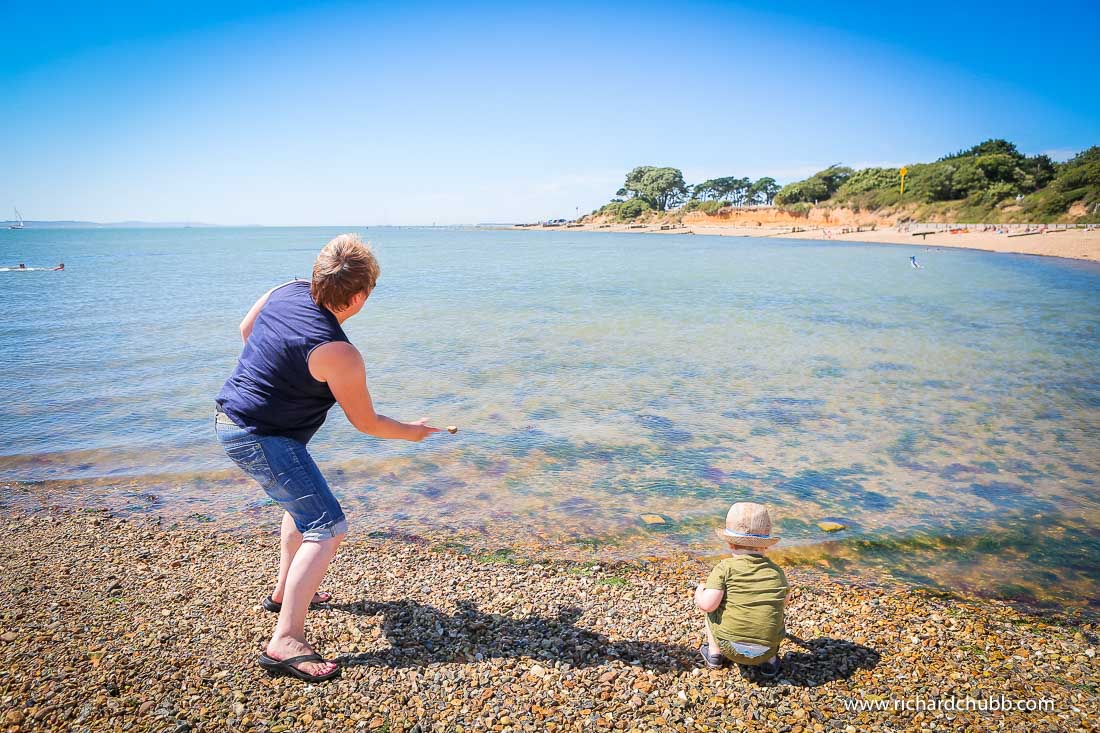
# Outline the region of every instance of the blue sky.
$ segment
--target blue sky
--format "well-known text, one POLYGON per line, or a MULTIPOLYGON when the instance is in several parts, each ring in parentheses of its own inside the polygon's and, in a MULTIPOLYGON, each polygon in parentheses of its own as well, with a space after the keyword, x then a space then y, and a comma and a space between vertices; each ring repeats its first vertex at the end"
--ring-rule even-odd
POLYGON ((674 165, 692 182, 722 174, 795 180, 836 161, 856 166, 927 161, 991 137, 1009 138, 1027 153, 1046 152, 1062 158, 1100 141, 1100 79, 1095 66, 1100 7, 1097 2, 1029 3, 794 3, 539 4, 209 3, 75 4, 46 2, 3 4, 5 31, 0 56, 0 219, 14 204, 28 219, 187 220, 227 224, 442 224, 532 220, 587 212, 609 199, 635 164, 674 165))

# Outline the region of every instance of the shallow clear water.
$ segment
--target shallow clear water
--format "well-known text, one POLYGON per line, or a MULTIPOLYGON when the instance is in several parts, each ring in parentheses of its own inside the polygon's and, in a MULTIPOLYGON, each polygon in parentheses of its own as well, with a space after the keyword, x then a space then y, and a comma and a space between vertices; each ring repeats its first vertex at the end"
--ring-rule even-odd
MULTIPOLYGON (((1094 264, 956 250, 721 237, 383 228, 361 231, 374 243, 384 270, 378 290, 345 329, 366 357, 370 387, 379 411, 406 420, 424 415, 462 430, 418 444, 379 441, 354 433, 337 408, 311 446, 358 530, 447 531, 624 556, 718 550, 708 535, 731 501, 751 498, 768 503, 787 546, 824 541, 816 521, 833 517, 850 527, 826 556, 858 556, 908 578, 992 593, 1096 604, 1100 578, 1100 368, 1100 269, 1094 264), (666 523, 647 527, 642 513, 660 514, 666 523), (908 267, 914 253, 925 269, 908 267)), ((53 502, 210 517, 241 526, 274 516, 257 489, 234 472, 212 437, 212 400, 240 350, 237 323, 257 296, 276 283, 308 275, 318 247, 342 228, 274 229, 0 230, 0 265, 50 267, 64 260, 66 272, 0 272, 2 373, 0 468, 4 502, 28 508, 53 502)))

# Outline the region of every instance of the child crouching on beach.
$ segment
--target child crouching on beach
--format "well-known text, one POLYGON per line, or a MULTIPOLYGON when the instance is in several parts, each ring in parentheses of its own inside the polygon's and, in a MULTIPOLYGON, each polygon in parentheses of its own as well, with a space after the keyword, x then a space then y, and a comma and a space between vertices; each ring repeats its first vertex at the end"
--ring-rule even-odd
POLYGON ((729 546, 732 555, 716 565, 705 583, 697 586, 694 598, 695 605, 707 614, 704 626, 706 638, 700 648, 700 653, 709 668, 719 668, 728 660, 744 666, 756 667, 764 677, 775 677, 779 671, 778 648, 785 635, 783 606, 789 589, 784 571, 764 554, 767 548, 778 542, 780 538, 771 536, 771 519, 764 505, 748 502, 732 504, 726 518, 726 527, 717 533, 729 546))

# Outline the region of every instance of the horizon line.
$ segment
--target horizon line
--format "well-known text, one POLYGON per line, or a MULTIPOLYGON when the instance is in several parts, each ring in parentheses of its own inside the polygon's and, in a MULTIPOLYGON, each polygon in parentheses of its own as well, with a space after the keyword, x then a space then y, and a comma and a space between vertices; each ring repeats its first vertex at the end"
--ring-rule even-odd
MULTIPOLYGON (((80 220, 31 220, 23 219, 25 229, 38 228, 42 229, 65 228, 130 228, 151 227, 174 228, 304 228, 337 227, 384 228, 418 227, 431 228, 498 226, 512 226, 521 222, 438 223, 392 224, 264 224, 260 223, 240 224, 226 224, 202 222, 123 220, 112 222, 100 222, 80 220)), ((18 222, 10 219, 0 221, 0 227, 5 227, 18 222)))

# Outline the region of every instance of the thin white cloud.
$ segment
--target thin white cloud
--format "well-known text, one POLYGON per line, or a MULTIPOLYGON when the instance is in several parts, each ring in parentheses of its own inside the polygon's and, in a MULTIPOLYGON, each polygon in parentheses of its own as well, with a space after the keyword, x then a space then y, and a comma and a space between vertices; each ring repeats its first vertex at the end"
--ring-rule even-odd
POLYGON ((1058 148, 1041 151, 1041 154, 1046 155, 1055 161, 1062 162, 1066 161, 1075 156, 1080 151, 1076 149, 1066 148, 1058 148))

